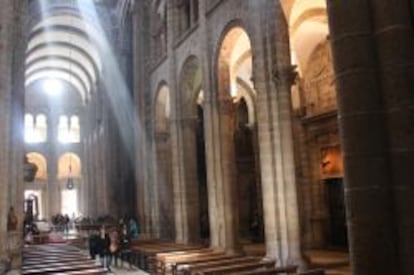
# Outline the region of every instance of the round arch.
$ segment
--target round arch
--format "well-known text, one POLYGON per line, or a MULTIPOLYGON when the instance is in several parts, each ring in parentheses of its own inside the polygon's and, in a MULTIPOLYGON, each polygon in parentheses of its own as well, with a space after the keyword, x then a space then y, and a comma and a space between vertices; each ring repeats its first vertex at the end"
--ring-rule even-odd
POLYGON ((29 152, 31 153, 27 153, 26 156, 29 162, 35 164, 37 167, 37 171, 35 177, 35 179, 42 180, 47 180, 47 161, 45 157, 40 153, 36 152, 29 152))
POLYGON ((292 54, 294 61, 298 65, 300 74, 302 75, 306 72, 309 59, 317 46, 327 38, 329 31, 327 20, 326 5, 325 1, 321 0, 311 1, 297 0, 292 2, 288 18, 289 25, 292 54))
POLYGON ((58 179, 64 179, 69 177, 70 176, 73 178, 81 178, 81 161, 77 154, 71 152, 67 152, 60 156, 58 162, 58 179))
POLYGON ((238 21, 229 23, 222 33, 220 41, 216 49, 216 60, 214 61, 217 79, 217 90, 221 92, 218 94, 219 98, 228 98, 237 96, 237 84, 238 78, 242 79, 245 83, 253 89, 252 76, 253 78, 253 61, 251 41, 249 36, 244 27, 236 23, 238 21))
POLYGON ((179 89, 181 96, 181 111, 183 116, 191 116, 195 117, 197 112, 196 105, 197 100, 202 84, 202 73, 200 64, 199 59, 195 56, 191 54, 185 61, 180 71, 179 84, 179 89))
POLYGON ((163 81, 159 84, 153 106, 154 106, 154 116, 155 132, 167 132, 169 124, 168 123, 170 117, 171 107, 170 96, 170 92, 167 83, 163 81))

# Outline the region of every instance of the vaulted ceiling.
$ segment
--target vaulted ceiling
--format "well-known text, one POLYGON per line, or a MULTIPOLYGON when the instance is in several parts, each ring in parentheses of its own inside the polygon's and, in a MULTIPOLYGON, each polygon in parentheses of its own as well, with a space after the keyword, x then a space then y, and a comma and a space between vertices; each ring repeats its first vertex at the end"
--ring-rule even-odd
POLYGON ((80 94, 83 102, 86 102, 96 87, 96 83, 101 71, 102 65, 98 47, 99 43, 99 35, 102 35, 96 27, 93 22, 89 22, 85 15, 79 6, 82 2, 75 1, 70 4, 55 4, 49 4, 50 1, 41 1, 41 18, 32 28, 30 32, 28 45, 26 53, 26 87, 40 81, 44 81, 48 79, 58 80, 69 85, 80 94))

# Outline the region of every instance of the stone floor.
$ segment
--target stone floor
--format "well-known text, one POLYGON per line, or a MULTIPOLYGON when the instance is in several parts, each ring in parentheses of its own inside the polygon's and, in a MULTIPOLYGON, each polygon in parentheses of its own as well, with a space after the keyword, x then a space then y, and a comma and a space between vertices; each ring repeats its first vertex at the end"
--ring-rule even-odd
MULTIPOLYGON (((139 269, 135 266, 130 266, 128 262, 122 261, 119 259, 118 258, 117 265, 116 267, 114 261, 113 261, 111 266, 110 269, 110 273, 108 274, 121 274, 119 275, 128 274, 144 275, 149 274, 139 269)), ((99 266, 101 263, 99 257, 100 256, 97 256, 95 261, 99 266)), ((88 255, 88 251, 86 251, 82 252, 86 255, 88 255)))
MULTIPOLYGON (((122 265, 119 262, 117 267, 113 266, 111 266, 111 272, 110 274, 122 275, 127 274, 146 275, 149 274, 141 270, 134 266, 133 265, 130 269, 129 266, 129 264, 124 262, 122 265)), ((99 265, 99 259, 98 259, 96 261, 99 265)))

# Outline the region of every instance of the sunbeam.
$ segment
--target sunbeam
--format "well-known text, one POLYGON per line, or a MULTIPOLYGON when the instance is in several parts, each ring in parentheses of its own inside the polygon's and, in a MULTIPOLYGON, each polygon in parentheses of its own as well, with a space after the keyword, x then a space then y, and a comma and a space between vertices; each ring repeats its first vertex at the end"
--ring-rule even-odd
POLYGON ((124 144, 127 149, 131 163, 134 159, 135 145, 134 147, 135 134, 140 132, 138 128, 135 132, 134 130, 134 126, 140 128, 137 122, 134 110, 133 100, 130 95, 131 95, 120 69, 111 45, 107 38, 95 5, 92 0, 77 1, 77 6, 84 20, 92 23, 94 27, 98 30, 99 36, 94 33, 88 33, 96 39, 98 52, 102 58, 102 74, 101 79, 104 86, 103 89, 109 99, 119 127, 124 144))

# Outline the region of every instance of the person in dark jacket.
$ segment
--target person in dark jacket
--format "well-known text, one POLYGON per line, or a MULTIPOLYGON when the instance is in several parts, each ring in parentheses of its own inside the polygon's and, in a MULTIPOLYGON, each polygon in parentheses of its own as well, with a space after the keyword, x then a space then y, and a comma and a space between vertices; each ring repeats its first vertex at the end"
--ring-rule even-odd
POLYGON ((97 257, 95 256, 99 254, 99 231, 97 230, 95 230, 90 234, 89 239, 89 252, 91 259, 95 259, 97 257))
POLYGON ((110 240, 109 236, 106 231, 105 226, 100 227, 100 231, 98 239, 98 252, 99 254, 102 267, 106 267, 109 269, 110 269, 109 264, 108 266, 110 240))

